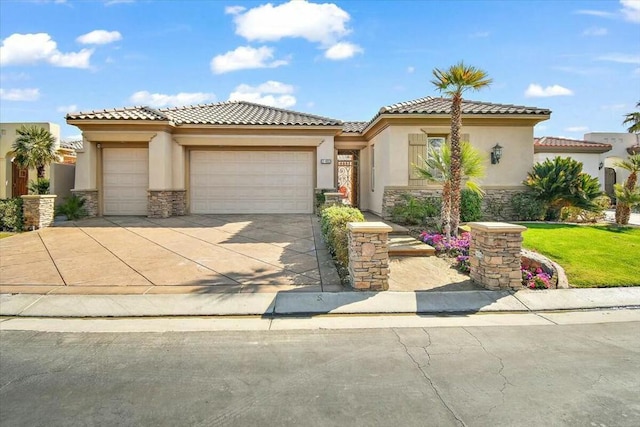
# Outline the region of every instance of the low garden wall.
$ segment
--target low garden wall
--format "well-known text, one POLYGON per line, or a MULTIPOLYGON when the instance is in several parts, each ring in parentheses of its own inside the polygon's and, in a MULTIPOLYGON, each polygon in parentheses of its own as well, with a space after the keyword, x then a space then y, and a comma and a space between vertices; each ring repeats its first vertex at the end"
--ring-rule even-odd
POLYGON ((388 235, 393 228, 381 222, 352 222, 347 224, 349 232, 348 237, 349 259, 348 266, 350 287, 359 290, 384 291, 389 289, 389 265, 388 242, 388 235))
POLYGON ((23 195, 21 197, 23 201, 23 210, 24 230, 30 230, 39 229, 51 226, 53 224, 55 213, 55 203, 56 195, 23 195))

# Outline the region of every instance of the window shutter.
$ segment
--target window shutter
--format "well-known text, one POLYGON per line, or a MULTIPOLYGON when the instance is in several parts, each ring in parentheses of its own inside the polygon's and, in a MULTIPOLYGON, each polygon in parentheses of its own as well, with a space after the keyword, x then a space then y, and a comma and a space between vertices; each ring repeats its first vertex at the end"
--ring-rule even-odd
POLYGON ((419 173, 415 169, 414 165, 422 166, 422 159, 426 159, 427 153, 427 141, 428 135, 424 133, 418 134, 409 134, 409 180, 419 180, 423 181, 423 179, 419 173))

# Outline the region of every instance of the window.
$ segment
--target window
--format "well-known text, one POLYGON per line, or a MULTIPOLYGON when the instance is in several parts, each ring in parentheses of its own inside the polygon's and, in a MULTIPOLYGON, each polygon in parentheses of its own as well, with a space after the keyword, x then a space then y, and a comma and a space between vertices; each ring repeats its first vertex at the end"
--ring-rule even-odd
POLYGON ((375 146, 371 144, 371 155, 370 157, 371 161, 370 165, 371 183, 371 192, 375 191, 375 146))

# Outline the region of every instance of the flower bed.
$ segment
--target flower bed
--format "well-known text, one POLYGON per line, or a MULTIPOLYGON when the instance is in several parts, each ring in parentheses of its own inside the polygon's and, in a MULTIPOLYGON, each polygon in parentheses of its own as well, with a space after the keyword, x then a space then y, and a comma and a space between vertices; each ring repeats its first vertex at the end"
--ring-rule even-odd
POLYGON ((471 237, 470 233, 466 232, 463 233, 459 236, 449 238, 448 240, 444 234, 423 232, 420 235, 420 240, 434 248, 437 256, 455 258, 456 260, 456 268, 463 273, 469 273, 470 269, 469 260, 469 249, 471 237))

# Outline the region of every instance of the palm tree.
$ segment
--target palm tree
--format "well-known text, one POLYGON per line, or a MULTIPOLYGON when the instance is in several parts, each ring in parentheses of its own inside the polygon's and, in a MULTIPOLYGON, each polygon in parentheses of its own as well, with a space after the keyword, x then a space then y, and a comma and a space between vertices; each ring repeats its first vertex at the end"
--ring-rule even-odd
MULTIPOLYGON (((472 66, 467 66, 462 61, 446 70, 434 69, 433 74, 435 78, 431 82, 440 92, 444 93, 452 98, 451 109, 451 134, 450 138, 451 150, 451 165, 450 212, 448 221, 450 228, 456 236, 460 218, 461 182, 461 159, 460 132, 462 125, 461 111, 462 107, 462 94, 468 90, 479 90, 488 86, 492 83, 486 72, 472 66)), ((443 198, 443 215, 445 204, 443 198)))
POLYGON ((36 168, 38 180, 45 178, 45 167, 58 159, 55 145, 56 141, 55 137, 47 130, 36 125, 27 126, 23 125, 17 131, 18 136, 13 144, 13 150, 15 154, 15 161, 21 168, 36 168))
MULTIPOLYGON (((640 133, 640 110, 635 112, 629 113, 625 115, 625 119, 623 122, 624 125, 630 125, 627 129, 629 133, 640 133)), ((640 108, 640 102, 636 103, 636 107, 640 108)))
MULTIPOLYGON (((445 144, 441 149, 430 149, 429 154, 427 159, 420 159, 423 165, 413 165, 419 175, 426 179, 431 181, 442 182, 443 186, 442 195, 442 226, 447 238, 451 238, 451 223, 450 219, 451 205, 451 196, 452 180, 451 169, 452 151, 450 146, 445 144)), ((485 169, 482 154, 477 150, 467 141, 463 141, 461 145, 461 178, 465 180, 467 188, 481 195, 483 192, 477 180, 485 176, 485 169)))
POLYGON ((617 200, 615 218, 616 223, 624 225, 629 223, 631 207, 637 203, 637 191, 636 187, 638 178, 638 172, 640 172, 640 153, 629 156, 628 160, 616 162, 614 166, 624 169, 630 172, 623 186, 617 186, 616 191, 616 196, 617 200))

